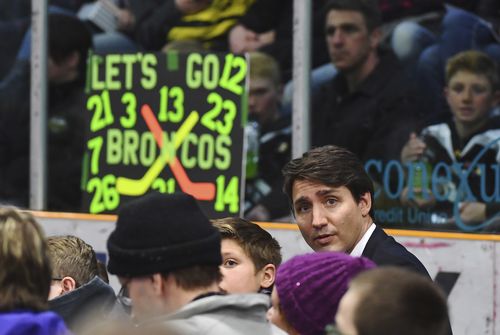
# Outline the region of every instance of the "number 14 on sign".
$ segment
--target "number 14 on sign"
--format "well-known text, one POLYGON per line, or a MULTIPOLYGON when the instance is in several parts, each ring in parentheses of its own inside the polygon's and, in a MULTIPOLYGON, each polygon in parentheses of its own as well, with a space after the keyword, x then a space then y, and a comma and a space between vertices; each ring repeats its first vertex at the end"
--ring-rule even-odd
POLYGON ((239 209, 240 202, 239 191, 239 177, 235 176, 231 177, 226 185, 226 176, 222 175, 219 175, 216 180, 216 199, 214 205, 215 211, 219 212, 223 212, 228 205, 229 207, 229 213, 238 213, 239 209))

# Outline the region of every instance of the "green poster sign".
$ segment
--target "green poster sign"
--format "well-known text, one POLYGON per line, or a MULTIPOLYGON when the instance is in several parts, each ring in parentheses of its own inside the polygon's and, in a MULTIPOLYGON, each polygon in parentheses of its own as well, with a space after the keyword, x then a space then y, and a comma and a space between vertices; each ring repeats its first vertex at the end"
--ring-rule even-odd
POLYGON ((182 191, 193 195, 197 199, 207 215, 212 218, 239 214, 242 200, 243 124, 246 119, 245 84, 247 65, 245 58, 229 54, 206 54, 198 53, 184 54, 173 52, 167 54, 157 53, 91 55, 89 59, 86 110, 88 114, 86 149, 83 168, 84 208, 91 213, 114 213, 123 203, 152 191, 167 193, 182 191))

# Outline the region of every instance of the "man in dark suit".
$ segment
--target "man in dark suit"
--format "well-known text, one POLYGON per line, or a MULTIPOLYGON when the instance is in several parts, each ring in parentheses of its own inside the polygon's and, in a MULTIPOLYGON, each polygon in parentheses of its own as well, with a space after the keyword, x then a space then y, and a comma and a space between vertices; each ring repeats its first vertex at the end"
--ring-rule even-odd
POLYGON ((374 190, 372 181, 365 171, 362 163, 356 155, 346 149, 331 144, 313 149, 305 153, 301 158, 293 159, 283 168, 284 180, 284 190, 290 200, 294 215, 303 237, 310 247, 316 251, 338 251, 348 253, 354 256, 363 256, 372 260, 378 265, 392 265, 405 267, 429 277, 428 272, 419 260, 403 246, 389 236, 373 222, 374 212, 372 207, 374 190))

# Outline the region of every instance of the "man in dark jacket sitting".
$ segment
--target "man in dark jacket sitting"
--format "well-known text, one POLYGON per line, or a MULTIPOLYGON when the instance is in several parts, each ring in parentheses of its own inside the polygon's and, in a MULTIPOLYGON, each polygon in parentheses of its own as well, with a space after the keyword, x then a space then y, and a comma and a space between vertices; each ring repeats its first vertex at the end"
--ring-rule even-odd
POLYGON ((416 113, 415 95, 409 87, 409 82, 406 78, 400 64, 392 51, 380 48, 381 34, 381 16, 377 1, 345 0, 332 0, 327 4, 325 25, 326 41, 331 61, 338 71, 337 75, 323 86, 314 102, 311 117, 312 121, 311 138, 313 147, 329 144, 334 144, 347 148, 364 161, 371 158, 384 159, 397 159, 402 144, 408 135, 416 113))

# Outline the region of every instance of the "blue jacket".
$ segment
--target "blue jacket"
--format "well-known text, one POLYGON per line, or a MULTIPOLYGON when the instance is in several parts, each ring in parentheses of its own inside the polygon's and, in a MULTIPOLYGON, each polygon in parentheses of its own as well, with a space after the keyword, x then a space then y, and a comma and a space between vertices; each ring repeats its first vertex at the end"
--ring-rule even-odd
POLYGON ((78 333, 80 328, 97 321, 102 321, 108 318, 118 318, 124 315, 120 315, 110 314, 115 312, 116 297, 112 288, 98 277, 96 276, 89 282, 68 293, 62 295, 49 301, 49 309, 61 316, 66 324, 73 332, 78 333))
POLYGON ((49 311, 45 312, 17 311, 11 311, 13 312, 0 313, 0 335, 68 335, 72 333, 67 329, 65 324, 61 317, 54 313, 49 311))

